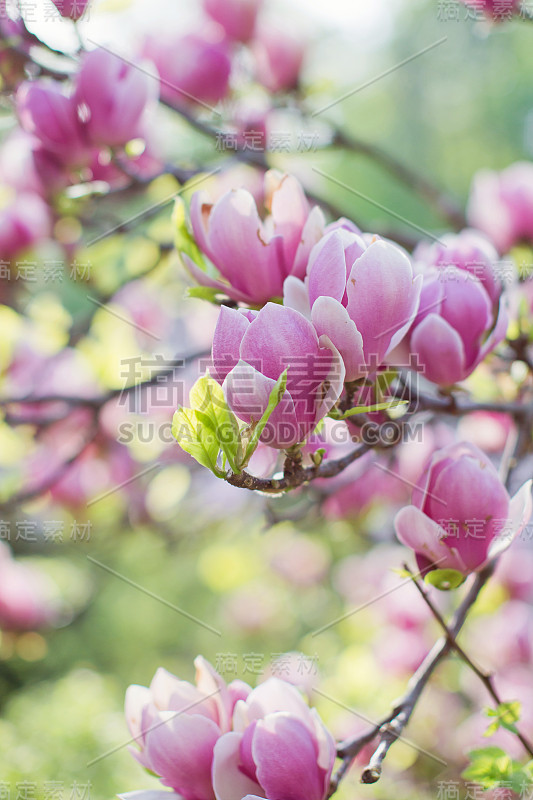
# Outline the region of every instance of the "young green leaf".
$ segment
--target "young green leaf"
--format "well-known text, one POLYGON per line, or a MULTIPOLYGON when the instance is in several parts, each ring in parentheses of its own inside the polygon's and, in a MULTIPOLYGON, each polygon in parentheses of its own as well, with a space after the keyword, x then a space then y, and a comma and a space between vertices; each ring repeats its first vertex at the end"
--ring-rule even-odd
POLYGON ((366 413, 370 413, 383 410, 393 409, 407 404, 407 400, 392 400, 371 405, 363 406, 358 406, 341 413, 335 410, 328 415, 331 417, 338 420, 343 420, 355 415, 366 413))
POLYGON ((180 407, 174 414, 172 426, 172 433, 183 450, 188 453, 199 463, 211 471, 219 478, 224 478, 225 474, 217 465, 219 450, 219 445, 212 431, 207 428, 199 419, 194 409, 180 407))
POLYGON ((226 457, 231 469, 235 473, 239 472, 236 458, 240 443, 240 433, 238 420, 228 406, 222 389, 218 382, 206 374, 198 379, 190 391, 189 399, 198 419, 212 432, 219 447, 226 457))

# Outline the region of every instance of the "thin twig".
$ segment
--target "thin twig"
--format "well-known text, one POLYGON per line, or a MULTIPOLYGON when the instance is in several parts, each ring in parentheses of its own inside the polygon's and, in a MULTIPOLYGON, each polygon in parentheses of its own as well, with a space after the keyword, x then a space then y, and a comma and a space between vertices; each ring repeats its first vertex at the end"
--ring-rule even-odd
MULTIPOLYGON (((485 672, 477 665, 473 661, 457 641, 455 637, 450 630, 440 612, 433 602, 426 588, 410 570, 408 566, 404 564, 404 568, 410 575, 419 593, 435 618, 443 630, 451 646, 461 658, 479 678, 485 686, 487 690, 498 707, 503 702, 496 689, 491 675, 485 672)), ((523 734, 516 728, 516 735, 524 747, 527 753, 533 757, 533 746, 523 734)))
POLYGON ((332 145, 358 153, 366 156, 384 169, 391 175, 430 204, 451 226, 456 231, 460 231, 468 225, 463 211, 446 195, 437 187, 424 177, 389 154, 374 145, 356 138, 339 129, 334 129, 332 145))

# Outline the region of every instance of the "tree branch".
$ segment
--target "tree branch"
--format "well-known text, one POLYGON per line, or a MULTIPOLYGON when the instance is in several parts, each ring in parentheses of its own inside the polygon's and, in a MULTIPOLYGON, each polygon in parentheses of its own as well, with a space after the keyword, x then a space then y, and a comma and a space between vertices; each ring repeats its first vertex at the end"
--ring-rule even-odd
MULTIPOLYGON (((476 665, 457 641, 455 637, 429 595, 429 593, 425 587, 410 570, 408 566, 404 564, 404 568, 410 575, 419 593, 435 618, 443 630, 452 648, 479 678, 485 686, 487 690, 498 707, 503 702, 496 689, 491 675, 483 671, 480 667, 476 665)), ((523 734, 517 728, 516 735, 529 755, 533 758, 533 746, 523 734)))
POLYGON ((452 229, 458 232, 467 226, 467 221, 463 212, 449 197, 427 179, 380 148, 349 135, 340 129, 335 128, 331 145, 364 155, 380 166, 387 172, 427 202, 451 225, 452 229))

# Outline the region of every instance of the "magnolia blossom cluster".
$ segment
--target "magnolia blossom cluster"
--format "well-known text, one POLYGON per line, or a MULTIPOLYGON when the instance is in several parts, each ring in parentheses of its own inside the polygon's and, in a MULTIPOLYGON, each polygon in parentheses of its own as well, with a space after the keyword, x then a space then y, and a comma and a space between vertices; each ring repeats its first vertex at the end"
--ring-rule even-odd
MULTIPOLYGON (((105 50, 97 49, 84 55, 73 85, 68 88, 62 83, 50 80, 26 82, 19 87, 16 97, 16 108, 21 127, 10 136, 0 152, 0 244, 0 255, 8 260, 44 239, 51 233, 52 224, 51 197, 70 182, 80 180, 105 180, 111 182, 122 175, 111 159, 111 149, 122 148, 131 140, 137 138, 148 141, 146 121, 158 98, 158 83, 143 71, 105 50)), ((154 173, 156 162, 146 146, 144 152, 132 162, 131 169, 141 175, 154 173)))
MULTIPOLYGON (((172 105, 205 108, 226 98, 230 94, 232 74, 239 70, 237 57, 241 48, 246 45, 251 66, 251 76, 270 93, 289 92, 297 87, 304 55, 304 44, 284 28, 274 26, 263 19, 261 13, 264 0, 204 0, 203 8, 207 18, 199 30, 177 35, 170 33, 162 36, 160 32, 146 37, 143 54, 156 64, 161 80, 161 98, 172 105)), ((265 131, 263 115, 255 115, 252 128, 257 132, 265 131)), ((235 119, 236 128, 243 126, 235 119)))
MULTIPOLYGON (((272 677, 254 689, 241 681, 234 681, 228 685, 206 660, 199 656, 196 661, 196 686, 179 679, 162 668, 157 671, 150 687, 130 686, 126 695, 126 715, 131 734, 138 746, 130 749, 137 761, 157 776, 173 793, 160 793, 161 797, 189 800, 247 800, 290 798, 294 800, 325 800, 336 755, 334 740, 316 712, 309 708, 296 688, 285 681, 272 677)), ((147 791, 120 795, 125 800, 150 800, 154 793, 147 791)))
POLYGON ((343 395, 345 385, 350 386, 355 402, 364 403, 377 374, 386 365, 403 365, 414 368, 435 384, 447 387, 465 379, 505 336, 508 320, 496 249, 481 233, 471 230, 443 237, 437 245, 420 244, 412 258, 394 242, 362 232, 346 218, 326 226, 321 211, 310 206, 297 179, 272 171, 266 173, 263 201, 265 210, 262 215, 252 194, 244 189, 231 189, 213 203, 204 191, 193 195, 190 212, 192 233, 204 260, 183 252, 184 265, 198 283, 231 298, 238 306, 221 310, 213 341, 213 374, 223 386, 228 404, 239 418, 250 424, 264 414, 276 381, 287 370, 287 389, 262 434, 262 441, 280 450, 304 442, 343 395))

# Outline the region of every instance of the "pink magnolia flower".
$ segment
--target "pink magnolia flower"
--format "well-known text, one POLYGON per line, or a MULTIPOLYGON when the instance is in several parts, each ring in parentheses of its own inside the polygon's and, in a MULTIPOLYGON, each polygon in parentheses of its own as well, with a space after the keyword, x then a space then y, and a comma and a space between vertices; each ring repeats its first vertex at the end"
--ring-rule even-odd
POLYGON ((113 146, 122 145, 137 137, 143 116, 149 107, 157 100, 158 90, 157 76, 153 77, 135 66, 124 61, 120 57, 102 49, 98 48, 86 54, 83 59, 81 68, 77 76, 74 100, 80 111, 87 137, 91 144, 113 146))
POLYGON ((192 33, 181 37, 163 36, 159 34, 146 38, 143 54, 155 64, 160 77, 160 93, 163 100, 179 105, 196 104, 215 104, 228 94, 231 68, 230 50, 227 42, 216 38, 192 33))
POLYGON ((272 414, 261 436, 262 441, 275 448, 284 449, 304 441, 333 406, 342 392, 344 369, 339 354, 326 336, 319 337, 311 323, 297 311, 269 302, 261 311, 237 311, 222 307, 214 336, 212 353, 215 377, 221 382, 229 405, 238 417, 248 423, 258 421, 267 407, 271 390, 284 370, 288 369, 286 389, 281 401, 272 414))
POLYGON ((296 178, 271 170, 265 176, 265 203, 269 215, 262 221, 253 197, 246 189, 230 190, 213 205, 204 191, 194 193, 191 204, 191 224, 196 241, 201 250, 213 263, 220 273, 220 279, 211 278, 184 255, 184 262, 191 274, 200 284, 216 288, 238 302, 260 305, 282 295, 284 279, 290 275, 304 277, 310 250, 322 236, 324 229, 324 218, 318 206, 311 209, 300 184, 296 178))
POLYGON ((53 0, 55 6, 56 6, 62 17, 69 18, 76 21, 84 14, 89 4, 89 0, 53 0))
POLYGON ((209 16, 223 27, 226 34, 230 39, 243 42, 247 42, 253 34, 258 13, 262 4, 263 0, 204 0, 204 9, 209 16))
POLYGON ((520 0, 461 0, 465 5, 473 7, 477 11, 482 10, 485 15, 495 20, 501 21, 506 19, 510 19, 520 8, 520 0))
POLYGON ((20 192, 17 196, 13 196, 10 202, 0 210, 0 259, 11 259, 21 252, 43 240, 50 234, 51 224, 49 208, 43 199, 35 193, 20 192))
POLYGON ((406 334, 417 312, 422 278, 414 278, 410 260, 400 248, 391 243, 374 237, 369 244, 363 237, 341 226, 329 232, 313 249, 309 259, 305 283, 291 276, 285 281, 284 304, 299 310, 311 319, 319 335, 326 335, 339 351, 344 361, 347 381, 352 381, 373 372, 406 334))
POLYGON ((221 677, 206 660, 199 656, 195 661, 196 671, 196 686, 179 679, 162 668, 158 669, 149 688, 135 685, 129 687, 126 694, 125 709, 128 726, 141 751, 131 748, 132 754, 143 766, 159 775, 162 783, 174 789, 185 800, 214 800, 211 772, 214 745, 222 734, 230 731, 232 714, 236 701, 246 697, 250 689, 246 684, 236 681, 227 686, 221 677))
POLYGON ((299 39, 282 29, 261 25, 253 41, 252 48, 256 61, 256 73, 258 81, 269 91, 273 93, 297 89, 305 51, 305 44, 299 39))
POLYGON ((483 232, 492 240, 500 253, 507 253, 514 245, 524 241, 533 241, 533 162, 516 162, 500 172, 481 170, 474 177, 471 188, 467 211, 469 223, 483 232))
POLYGON ((65 165, 74 166, 81 166, 89 162, 91 153, 86 141, 75 101, 63 91, 63 87, 56 82, 44 81, 28 82, 22 84, 17 93, 16 102, 19 119, 24 130, 34 135, 48 152, 52 154, 65 165))
POLYGON ((213 787, 217 800, 249 800, 290 798, 294 800, 325 800, 336 755, 334 740, 315 711, 309 708, 296 688, 277 678, 270 678, 255 689, 244 699, 236 703, 233 718, 233 730, 220 738, 214 747, 213 774, 213 787))
POLYGON ((185 681, 181 681, 162 668, 157 671, 150 687, 130 686, 126 695, 126 715, 130 731, 141 750, 131 750, 136 759, 144 766, 159 775, 162 783, 176 792, 133 792, 119 796, 126 800, 155 800, 173 798, 181 800, 230 800, 289 797, 293 800, 325 800, 336 755, 334 741, 315 711, 309 708, 298 691, 288 683, 277 678, 270 678, 254 690, 240 680, 227 685, 207 661, 199 656, 195 662, 197 669, 196 687, 185 681))
POLYGON ((464 575, 480 570, 490 561, 506 549, 527 523, 532 513, 531 480, 524 484, 511 500, 490 460, 473 444, 463 442, 444 447, 431 458, 413 492, 411 505, 400 510, 395 519, 396 533, 401 542, 414 550, 419 568, 424 571, 436 569, 453 569, 464 575))
POLYGON ((497 253, 489 242, 473 231, 465 230, 461 234, 445 236, 441 242, 414 254, 423 256, 419 263, 424 275, 419 312, 409 333, 408 342, 409 351, 417 360, 416 367, 431 381, 440 385, 450 385, 465 379, 505 336, 508 320, 501 284, 497 276, 497 253))

